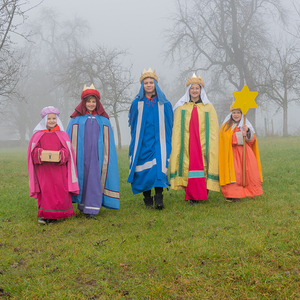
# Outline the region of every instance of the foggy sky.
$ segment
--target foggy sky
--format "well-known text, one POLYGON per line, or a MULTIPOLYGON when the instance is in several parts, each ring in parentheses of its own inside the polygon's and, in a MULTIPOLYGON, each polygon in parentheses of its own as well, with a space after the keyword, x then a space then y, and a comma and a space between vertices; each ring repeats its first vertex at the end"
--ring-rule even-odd
POLYGON ((141 73, 144 68, 149 68, 156 69, 157 73, 166 76, 168 67, 163 61, 163 47, 164 43, 162 35, 163 29, 170 26, 171 22, 167 19, 171 13, 175 11, 175 0, 153 0, 149 1, 137 0, 83 0, 76 1, 72 0, 45 0, 41 6, 54 8, 69 19, 71 19, 77 16, 88 21, 91 28, 91 43, 102 44, 111 47, 120 47, 123 49, 127 49, 130 54, 130 58, 134 63, 133 70, 138 82, 141 73))
MULTIPOLYGON (((138 92, 139 86, 139 78, 141 73, 144 68, 149 68, 156 69, 158 75, 169 81, 172 85, 180 84, 184 85, 184 83, 173 82, 179 72, 176 67, 172 69, 169 65, 169 62, 164 62, 163 54, 165 42, 163 35, 164 31, 172 26, 172 21, 169 19, 176 10, 176 0, 153 0, 149 1, 139 0, 75 0, 45 0, 41 5, 26 14, 29 16, 28 23, 38 17, 38 14, 43 7, 56 9, 59 14, 67 19, 71 20, 75 17, 79 17, 88 21, 91 29, 88 39, 92 46, 99 44, 109 47, 118 47, 128 50, 129 58, 133 63, 133 76, 136 81, 136 91, 133 96, 138 92)), ((260 112, 258 107, 257 112, 257 126, 264 126, 263 120, 266 115, 274 119, 274 126, 275 132, 282 130, 282 113, 268 112, 270 113, 260 112)), ((289 122, 289 133, 294 132, 300 125, 297 120, 297 116, 299 112, 299 106, 295 105, 291 105, 288 112, 289 122)), ((122 144, 129 144, 129 130, 127 124, 127 114, 124 114, 121 120, 122 136, 122 144)), ((36 5, 39 1, 37 0, 31 0, 30 5, 36 5)), ((80 100, 80 93, 77 98, 80 100)), ((179 98, 183 95, 178 95, 178 100, 179 98)), ((213 99, 210 99, 213 104, 213 99)))
MULTIPOLYGON (((45 0, 40 6, 28 13, 31 22, 38 14, 42 7, 55 9, 60 14, 66 18, 71 20, 77 17, 87 20, 91 29, 89 35, 88 39, 92 46, 99 44, 112 48, 117 47, 128 50, 128 58, 133 64, 133 76, 136 81, 135 92, 133 92, 133 98, 137 93, 140 87, 139 80, 142 70, 150 67, 157 72, 158 76, 168 79, 174 78, 177 74, 174 76, 168 62, 164 62, 163 54, 165 42, 163 38, 163 32, 165 28, 169 28, 172 23, 168 18, 175 12, 175 0, 153 0, 149 1, 137 0, 101 0, 97 1, 93 0, 45 0)), ((121 116, 122 145, 129 145, 130 137, 126 112, 121 116)), ((111 119, 112 124, 114 128, 114 120, 111 119)), ((32 4, 39 3, 35 0, 32 4)), ((80 93, 77 98, 80 99, 80 93)))
MULTIPOLYGON (((76 16, 88 20, 91 28, 91 43, 100 44, 110 47, 120 47, 123 49, 127 49, 130 54, 129 58, 133 63, 133 75, 136 80, 138 89, 140 75, 143 69, 151 67, 157 71, 158 76, 163 76, 164 79, 172 81, 177 76, 178 68, 171 69, 168 62, 164 62, 163 55, 165 41, 163 37, 164 31, 172 25, 171 16, 176 10, 176 0, 153 0, 149 1, 141 0, 84 0, 44 0, 42 6, 55 8, 60 13, 70 19, 76 16)), ((275 132, 282 130, 282 113, 273 111, 267 112, 260 112, 258 107, 257 114, 257 126, 264 126, 264 117, 268 115, 268 117, 273 119, 275 132)), ((300 125, 297 121, 297 116, 300 111, 299 106, 294 104, 290 106, 288 114, 289 120, 289 132, 291 133, 300 125)), ((124 123, 123 130, 125 129, 124 135, 128 138, 127 124, 124 123)), ((291 1, 284 1, 287 6, 289 2, 291 1)), ((124 120, 126 123, 126 116, 124 116, 124 120)), ((179 98, 183 95, 178 95, 178 100, 179 98)))

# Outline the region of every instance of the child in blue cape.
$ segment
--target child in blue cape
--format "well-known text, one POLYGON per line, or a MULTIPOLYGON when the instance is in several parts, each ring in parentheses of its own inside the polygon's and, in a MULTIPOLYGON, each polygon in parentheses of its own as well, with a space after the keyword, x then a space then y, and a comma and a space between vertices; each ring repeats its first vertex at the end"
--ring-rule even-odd
POLYGON ((153 207, 153 198, 151 195, 151 189, 155 187, 155 206, 158 210, 164 208, 163 201, 163 188, 169 188, 169 183, 167 174, 171 149, 171 142, 173 119, 173 112, 171 104, 158 86, 158 78, 155 71, 153 72, 150 67, 147 73, 145 69, 140 79, 141 85, 140 91, 132 103, 129 113, 129 124, 131 132, 131 141, 129 149, 129 173, 128 182, 131 183, 133 194, 143 193, 146 207, 153 207))
POLYGON ((119 209, 119 179, 117 155, 112 128, 108 116, 100 102, 100 94, 92 85, 88 88, 85 86, 81 96, 81 101, 71 116, 67 131, 71 139, 75 154, 78 176, 80 192, 78 196, 72 197, 72 201, 78 203, 78 209, 85 214, 88 218, 92 218, 99 213, 101 206, 112 209, 119 209))

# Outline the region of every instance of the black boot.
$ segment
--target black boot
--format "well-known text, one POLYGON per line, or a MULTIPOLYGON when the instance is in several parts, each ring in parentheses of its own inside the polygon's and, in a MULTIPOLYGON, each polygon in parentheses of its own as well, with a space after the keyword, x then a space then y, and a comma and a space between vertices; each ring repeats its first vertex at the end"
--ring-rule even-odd
POLYGON ((197 200, 190 200, 190 205, 192 206, 197 204, 200 202, 197 200))
POLYGON ((161 210, 164 208, 163 201, 163 195, 161 194, 157 194, 154 196, 155 202, 155 208, 161 210))
POLYGON ((148 197, 150 196, 146 197, 143 199, 145 204, 145 206, 151 208, 149 207, 153 207, 153 197, 152 196, 148 197))

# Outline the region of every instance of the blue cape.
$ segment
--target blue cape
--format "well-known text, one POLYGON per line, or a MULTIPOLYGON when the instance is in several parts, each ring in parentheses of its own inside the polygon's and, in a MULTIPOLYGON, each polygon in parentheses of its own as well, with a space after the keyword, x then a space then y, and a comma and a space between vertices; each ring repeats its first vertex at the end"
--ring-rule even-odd
MULTIPOLYGON (((103 116, 96 115, 94 116, 99 124, 98 153, 99 165, 102 189, 102 206, 112 209, 119 209, 120 206, 119 201, 119 178, 117 154, 114 139, 113 131, 109 119, 103 116), (105 144, 107 148, 105 150, 105 144)), ((81 203, 84 169, 84 144, 85 124, 90 114, 70 119, 66 133, 67 132, 71 139, 75 154, 78 176, 78 180, 80 191, 79 195, 75 196, 72 196, 72 201, 76 203, 81 203), (77 134, 75 129, 73 133, 74 128, 78 129, 77 134)))
POLYGON ((132 186, 133 194, 139 193, 157 186, 164 187, 168 187, 169 185, 167 174, 168 165, 171 152, 171 141, 173 121, 173 112, 172 105, 158 87, 156 84, 157 91, 156 89, 158 101, 157 101, 152 105, 147 106, 146 101, 147 98, 144 95, 144 89, 142 84, 140 92, 132 103, 128 116, 129 118, 129 124, 131 131, 131 141, 129 149, 129 174, 128 181, 132 186), (156 121, 152 124, 154 127, 154 132, 148 136, 145 136, 146 129, 145 131, 147 116, 151 114, 156 121), (151 156, 150 160, 140 158, 140 152, 147 153, 151 156), (149 149, 141 149, 143 141, 149 141, 149 147, 145 142, 143 146, 149 149))
MULTIPOLYGON (((156 91, 157 95, 158 102, 161 104, 170 103, 169 101, 161 90, 156 80, 154 80, 155 86, 156 91)), ((144 87, 144 79, 141 84, 140 90, 139 91, 135 98, 136 99, 142 100, 145 96, 144 87)), ((130 120, 130 111, 129 109, 128 117, 130 120)), ((130 127, 130 124, 129 125, 130 127)))

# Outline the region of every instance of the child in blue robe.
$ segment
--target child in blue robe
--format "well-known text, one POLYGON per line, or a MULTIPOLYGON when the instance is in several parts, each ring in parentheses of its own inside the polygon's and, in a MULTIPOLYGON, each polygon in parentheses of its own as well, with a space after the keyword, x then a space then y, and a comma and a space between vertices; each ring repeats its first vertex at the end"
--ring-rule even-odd
POLYGON ((171 142, 173 119, 173 112, 171 104, 158 86, 158 79, 156 73, 149 69, 146 73, 145 69, 140 79, 141 85, 140 91, 132 103, 129 113, 129 124, 131 132, 131 141, 129 149, 129 173, 128 182, 131 183, 133 194, 143 193, 146 207, 153 207, 153 198, 151 195, 151 189, 155 187, 155 206, 158 210, 164 208, 163 201, 163 188, 169 188, 168 176, 167 174, 171 149, 171 142))

